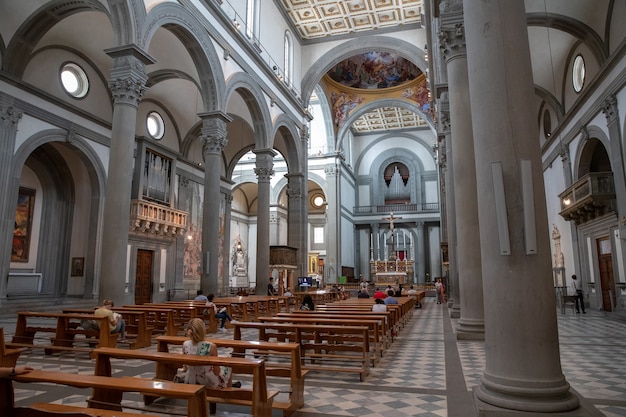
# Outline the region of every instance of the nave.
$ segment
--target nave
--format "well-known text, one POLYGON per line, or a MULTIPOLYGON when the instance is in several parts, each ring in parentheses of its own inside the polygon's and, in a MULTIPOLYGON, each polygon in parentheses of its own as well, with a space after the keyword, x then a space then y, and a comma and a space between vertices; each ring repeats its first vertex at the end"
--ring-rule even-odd
MULTIPOLYGON (((350 416, 371 417, 402 417, 406 416, 475 417, 470 389, 478 384, 484 367, 484 343, 477 341, 457 341, 454 332, 457 320, 450 319, 446 306, 436 304, 434 298, 426 298, 422 309, 415 310, 413 317, 396 338, 391 347, 376 367, 371 368, 370 376, 362 384, 354 374, 312 372, 307 376, 305 387, 305 407, 294 413, 294 417, 350 416)), ((558 320, 562 368, 568 382, 579 396, 586 416, 626 416, 626 368, 623 363, 626 352, 626 322, 607 318, 601 313, 592 311, 585 315, 575 315, 571 309, 564 314, 558 313, 558 320)), ((18 387, 15 400, 18 406, 40 402, 54 402, 85 406, 89 391, 64 387, 31 384, 18 387)), ((82 374, 93 374, 94 363, 86 355, 66 353, 45 357, 42 351, 24 352, 18 361, 18 365, 27 364, 37 369, 54 370, 82 374)), ((126 361, 115 368, 122 370, 120 375, 149 377, 154 371, 153 365, 139 361, 126 361)), ((250 415, 247 408, 218 404, 216 417, 241 417, 250 415)), ((0 326, 4 327, 6 340, 10 340, 15 328, 15 316, 0 316, 0 326)), ((126 395, 124 404, 132 407, 144 405, 138 396, 126 395)), ((211 334, 211 337, 232 338, 232 329, 225 333, 211 334)), ((269 377, 271 389, 285 389, 269 377)), ((172 412, 180 411, 176 403, 167 403, 172 412)), ((273 417, 282 416, 279 411, 274 410, 273 417)), ((241 377, 244 387, 248 381, 241 377)), ((157 350, 154 345, 146 350, 157 350)), ((519 358, 529 361, 533 358, 519 358)))

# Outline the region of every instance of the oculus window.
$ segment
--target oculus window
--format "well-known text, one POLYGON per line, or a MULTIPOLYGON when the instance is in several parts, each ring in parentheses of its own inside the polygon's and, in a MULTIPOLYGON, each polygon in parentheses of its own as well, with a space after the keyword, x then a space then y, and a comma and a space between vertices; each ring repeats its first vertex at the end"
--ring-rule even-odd
POLYGON ((64 64, 61 68, 60 73, 60 77, 63 88, 68 94, 75 98, 79 99, 85 97, 89 90, 89 82, 86 73, 79 65, 70 62, 64 64))
POLYGON ((146 123, 147 130, 151 138, 158 140, 162 139, 164 135, 164 123, 163 119, 159 113, 155 112, 150 112, 147 117, 146 123))
POLYGON ((581 55, 577 55, 574 61, 572 71, 572 81, 574 90, 577 94, 583 89, 585 78, 585 64, 584 59, 581 55))

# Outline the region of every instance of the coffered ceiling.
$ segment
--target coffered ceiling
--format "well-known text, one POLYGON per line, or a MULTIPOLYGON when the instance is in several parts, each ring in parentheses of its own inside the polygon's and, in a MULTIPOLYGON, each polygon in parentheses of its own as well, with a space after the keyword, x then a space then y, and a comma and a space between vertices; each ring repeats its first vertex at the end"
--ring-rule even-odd
POLYGON ((406 25, 422 24, 422 0, 279 0, 297 29, 302 39, 307 40, 387 28, 396 28, 406 25))

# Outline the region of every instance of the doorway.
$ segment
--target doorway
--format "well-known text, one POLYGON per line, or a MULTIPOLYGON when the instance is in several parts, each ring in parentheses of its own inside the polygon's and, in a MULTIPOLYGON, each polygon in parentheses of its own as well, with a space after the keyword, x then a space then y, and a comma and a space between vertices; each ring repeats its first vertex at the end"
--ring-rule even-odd
POLYGON ((613 311, 613 306, 615 305, 616 297, 615 284, 614 279, 611 247, 609 238, 608 237, 597 240, 598 260, 602 299, 602 310, 609 312, 613 311))
POLYGON ((142 304, 151 302, 152 279, 153 261, 154 253, 153 251, 138 249, 137 253, 137 257, 135 281, 135 304, 142 304))

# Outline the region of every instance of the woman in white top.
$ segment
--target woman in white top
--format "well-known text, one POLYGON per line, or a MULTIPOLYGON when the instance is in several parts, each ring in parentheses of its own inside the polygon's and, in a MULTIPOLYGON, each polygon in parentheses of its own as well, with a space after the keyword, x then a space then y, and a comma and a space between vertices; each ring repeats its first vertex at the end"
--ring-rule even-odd
MULTIPOLYGON (((185 366, 184 383, 191 384, 197 384, 212 388, 224 388, 229 386, 231 382, 231 368, 222 366, 185 366)), ((205 336, 205 324, 203 320, 199 318, 194 318, 188 324, 186 333, 190 339, 183 342, 183 353, 187 354, 209 356, 217 356, 217 346, 204 340, 205 336)))
POLYGON ((387 306, 382 299, 378 298, 376 300, 375 298, 375 303, 372 307, 372 312, 386 312, 387 310, 387 306))

